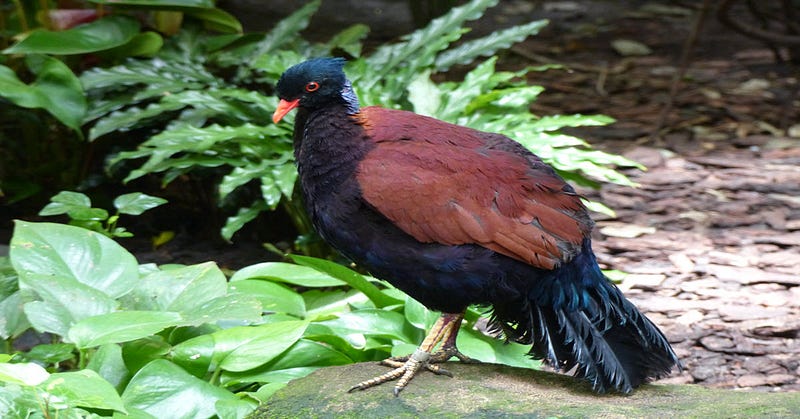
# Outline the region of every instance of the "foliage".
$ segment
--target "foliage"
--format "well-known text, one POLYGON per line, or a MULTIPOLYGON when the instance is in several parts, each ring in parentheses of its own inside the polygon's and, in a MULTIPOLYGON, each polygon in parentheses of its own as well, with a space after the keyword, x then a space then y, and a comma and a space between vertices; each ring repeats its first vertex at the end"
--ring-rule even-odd
POLYGON ((481 16, 497 0, 472 0, 396 42, 381 46, 367 56, 361 56, 361 41, 367 30, 362 24, 345 29, 326 43, 312 44, 291 35, 303 30, 321 2, 311 1, 263 36, 210 37, 194 32, 183 32, 151 60, 130 60, 116 67, 91 69, 80 77, 90 96, 91 141, 112 133, 145 129, 155 133, 134 150, 122 152, 111 160, 114 169, 128 170, 126 182, 151 174, 161 174, 164 185, 187 173, 211 175, 218 184, 220 206, 242 207, 228 220, 221 233, 227 239, 262 211, 273 210, 282 204, 302 234, 310 233, 308 223, 293 196, 296 173, 293 163, 290 124, 271 125, 269 117, 276 105, 276 99, 268 95, 282 71, 308 57, 348 53, 352 58, 345 68, 364 105, 380 104, 387 107, 404 108, 485 130, 502 132, 521 142, 572 180, 591 185, 604 181, 631 184, 627 178, 608 165, 637 165, 626 159, 590 149, 584 141, 558 132, 559 128, 610 123, 610 117, 581 115, 538 117, 529 112, 528 105, 543 89, 525 84, 524 77, 532 68, 515 73, 495 71, 495 57, 482 62, 460 82, 433 83, 430 76, 458 64, 470 64, 482 56, 490 55, 535 33, 547 23, 543 20, 495 32, 448 50, 466 31, 465 23, 481 16), (256 186, 260 192, 254 200, 242 204, 243 189, 256 186))
MULTIPOLYGON (((141 417, 243 417, 288 381, 325 366, 373 360, 412 352, 436 316, 391 286, 326 260, 295 256, 295 264, 279 262, 261 263, 241 269, 228 280, 213 262, 187 266, 139 264, 133 256, 107 236, 75 226, 17 221, 9 258, 0 258, 0 338, 5 339, 8 354, 0 354, 0 417, 75 417, 131 414, 141 417), (51 334, 55 342, 39 345, 26 352, 10 352, 12 340, 30 329, 51 334)), ((526 346, 506 344, 473 329, 479 313, 471 309, 457 344, 466 355, 482 360, 526 367, 537 365, 525 357, 526 346)))
POLYGON ((82 127, 88 111, 86 95, 75 73, 91 65, 114 64, 129 56, 152 56, 164 45, 163 35, 173 34, 181 27, 183 18, 209 29, 228 32, 241 32, 241 25, 229 14, 215 7, 211 0, 184 0, 174 1, 152 0, 88 0, 70 3, 71 9, 52 8, 52 1, 15 1, 13 7, 0 6, 0 69, 0 197, 14 203, 36 194, 44 187, 74 187, 88 175, 85 169, 90 146, 84 142, 82 127))
POLYGON ((139 215, 146 211, 166 203, 164 199, 137 192, 130 193, 118 196, 113 202, 116 212, 111 217, 106 209, 92 207, 90 198, 86 194, 70 191, 61 191, 50 199, 50 203, 39 212, 39 216, 50 216, 66 214, 70 219, 69 224, 85 228, 105 235, 112 238, 132 237, 133 235, 124 228, 117 225, 121 214, 134 215, 139 215))

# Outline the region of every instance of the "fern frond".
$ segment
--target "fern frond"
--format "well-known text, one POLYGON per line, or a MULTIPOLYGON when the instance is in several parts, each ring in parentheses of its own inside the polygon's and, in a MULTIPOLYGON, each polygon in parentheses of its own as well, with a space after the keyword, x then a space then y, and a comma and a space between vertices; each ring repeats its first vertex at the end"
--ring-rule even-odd
POLYGON ((484 37, 467 42, 457 47, 448 50, 438 55, 435 62, 435 67, 437 71, 445 71, 455 64, 468 64, 478 57, 482 56, 486 57, 494 55, 498 51, 509 47, 514 44, 523 40, 530 36, 537 34, 542 28, 548 24, 548 20, 540 20, 494 32, 484 37))

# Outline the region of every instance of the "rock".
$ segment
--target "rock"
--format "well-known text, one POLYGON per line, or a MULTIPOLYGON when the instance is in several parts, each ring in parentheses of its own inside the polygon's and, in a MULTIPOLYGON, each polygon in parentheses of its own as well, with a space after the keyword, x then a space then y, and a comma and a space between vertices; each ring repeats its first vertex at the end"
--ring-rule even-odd
POLYGON ((652 50, 646 45, 640 42, 632 40, 626 39, 617 39, 613 40, 611 44, 613 49, 622 56, 640 56, 652 54, 652 50))
POLYGON ((383 418, 544 417, 605 417, 612 418, 645 417, 651 418, 662 417, 744 418, 755 417, 786 418, 800 416, 800 398, 796 394, 755 392, 709 389, 694 385, 644 385, 627 397, 615 394, 597 395, 591 392, 587 384, 564 375, 491 364, 472 365, 448 363, 447 368, 454 374, 454 378, 421 372, 398 397, 393 397, 391 384, 349 394, 345 390, 358 381, 371 378, 387 370, 372 363, 323 368, 306 377, 293 381, 277 392, 252 415, 252 419, 311 417, 383 418))

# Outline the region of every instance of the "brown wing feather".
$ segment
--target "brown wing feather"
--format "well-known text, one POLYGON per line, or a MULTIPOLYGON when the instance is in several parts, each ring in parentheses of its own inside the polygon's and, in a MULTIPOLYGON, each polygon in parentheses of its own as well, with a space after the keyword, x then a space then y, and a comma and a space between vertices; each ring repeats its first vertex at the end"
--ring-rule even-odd
POLYGON ((578 196, 564 189, 564 180, 531 165, 530 157, 506 150, 488 147, 480 132, 411 114, 418 119, 413 128, 392 132, 391 114, 381 113, 367 125, 368 134, 378 140, 376 146, 361 162, 357 176, 365 200, 404 231, 422 242, 435 242, 452 245, 474 243, 540 268, 551 269, 562 262, 570 259, 591 228, 584 208, 578 196), (446 132, 453 140, 443 140, 435 134, 446 132))

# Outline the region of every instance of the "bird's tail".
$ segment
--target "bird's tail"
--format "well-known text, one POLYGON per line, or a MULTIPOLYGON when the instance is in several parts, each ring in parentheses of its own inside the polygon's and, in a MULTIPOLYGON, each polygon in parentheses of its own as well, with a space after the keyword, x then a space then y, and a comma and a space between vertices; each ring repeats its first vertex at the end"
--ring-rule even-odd
POLYGON ((544 272, 519 304, 494 304, 494 324, 501 328, 508 338, 523 343, 533 345, 530 354, 537 359, 542 359, 558 370, 566 372, 574 370, 575 376, 587 379, 596 391, 602 393, 612 389, 626 394, 648 380, 666 376, 674 366, 682 367, 664 334, 630 302, 623 295, 619 289, 602 274, 591 251, 583 252, 570 262, 552 271, 544 272))

